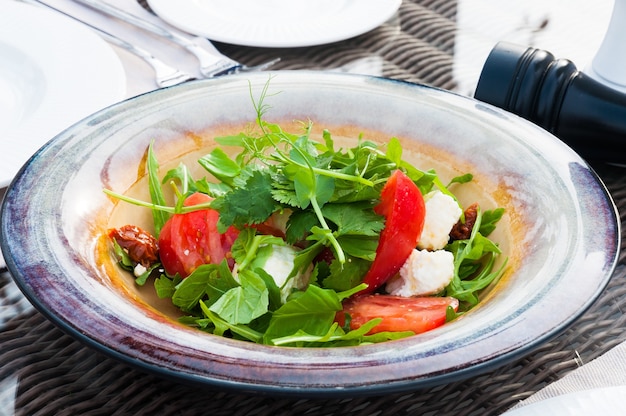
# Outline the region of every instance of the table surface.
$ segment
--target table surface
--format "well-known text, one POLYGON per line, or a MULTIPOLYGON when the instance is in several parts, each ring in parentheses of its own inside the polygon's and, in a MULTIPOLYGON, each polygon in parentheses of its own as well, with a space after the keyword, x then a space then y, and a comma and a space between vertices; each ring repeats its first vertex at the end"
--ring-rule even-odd
MULTIPOLYGON (((608 286, 594 304, 570 328, 518 360, 486 373, 440 386, 384 396, 323 399, 283 398, 214 390, 175 383, 137 370, 84 346, 58 329, 31 306, 6 272, 0 273, 0 414, 48 415, 75 414, 101 415, 149 414, 172 415, 203 414, 224 415, 244 414, 263 415, 290 414, 322 415, 452 414, 456 416, 499 414, 542 388, 606 352, 626 339, 624 307, 626 300, 624 254, 622 248, 617 269, 608 286)), ((281 60, 273 69, 317 69, 369 74, 431 85, 466 95, 472 95, 486 56, 497 41, 506 40, 550 50, 557 56, 572 59, 581 69, 587 65, 603 38, 613 5, 611 1, 545 1, 505 2, 494 0, 404 0, 396 16, 375 30, 352 39, 332 44, 306 48, 272 49, 216 44, 220 51, 251 66, 280 55, 281 60)), ((592 166, 607 186, 620 212, 623 230, 626 208, 626 169, 594 161, 592 166)))

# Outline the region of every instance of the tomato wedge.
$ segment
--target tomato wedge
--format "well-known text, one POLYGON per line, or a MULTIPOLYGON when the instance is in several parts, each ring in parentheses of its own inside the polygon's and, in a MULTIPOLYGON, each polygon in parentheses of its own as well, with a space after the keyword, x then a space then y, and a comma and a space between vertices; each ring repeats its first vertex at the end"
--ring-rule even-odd
POLYGON ((363 280, 364 283, 368 284, 368 288, 360 292, 359 295, 373 292, 398 272, 416 246, 424 226, 425 214, 425 204, 421 192, 412 180, 400 170, 396 170, 390 177, 382 190, 380 203, 374 208, 375 212, 386 217, 385 226, 381 233, 375 259, 363 280))
MULTIPOLYGON (((215 209, 203 209, 183 214, 174 214, 164 225, 161 230, 158 241, 160 260, 167 274, 172 276, 178 273, 183 278, 192 273, 199 265, 212 263, 217 264, 227 259, 232 269, 234 264, 230 251, 233 243, 238 235, 238 230, 231 226, 223 235, 217 229, 219 214, 215 209)), ((206 194, 194 193, 185 200, 184 205, 189 206, 210 202, 211 198, 206 194)))
POLYGON ((349 299, 344 304, 343 310, 338 313, 336 320, 342 327, 345 323, 345 314, 349 314, 351 319, 350 324, 351 329, 357 329, 367 322, 375 318, 382 318, 381 323, 368 332, 372 334, 387 331, 397 332, 402 331, 412 331, 417 334, 422 333, 443 325, 446 320, 446 313, 448 306, 458 311, 459 301, 452 297, 419 297, 411 298, 388 295, 371 294, 373 295, 360 296, 349 299))

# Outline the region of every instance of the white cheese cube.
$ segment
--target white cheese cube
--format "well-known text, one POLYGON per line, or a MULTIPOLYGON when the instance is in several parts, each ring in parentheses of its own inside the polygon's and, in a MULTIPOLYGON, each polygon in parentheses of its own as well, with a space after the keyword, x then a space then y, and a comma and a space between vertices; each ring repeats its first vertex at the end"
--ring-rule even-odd
POLYGON ((281 290, 281 298, 284 303, 291 292, 294 288, 302 290, 306 289, 308 284, 311 271, 309 269, 304 273, 299 273, 288 280, 287 279, 293 269, 295 257, 297 253, 297 249, 292 246, 286 246, 274 245, 272 253, 268 258, 263 268, 266 272, 272 276, 276 284, 281 290))
POLYGON ((139 277, 145 273, 147 272, 147 268, 142 265, 138 263, 134 268, 133 270, 135 277, 139 277))
POLYGON ((462 211, 457 202, 451 197, 439 191, 435 191, 426 195, 425 200, 425 220, 424 227, 416 248, 434 251, 439 250, 445 247, 449 240, 449 234, 452 228, 458 221, 462 213, 462 211))
POLYGON ((401 269, 398 275, 389 280, 386 285, 386 291, 392 295, 407 297, 426 295, 432 295, 438 293, 446 287, 454 277, 454 256, 449 252, 444 250, 432 251, 414 249, 409 257, 401 269))

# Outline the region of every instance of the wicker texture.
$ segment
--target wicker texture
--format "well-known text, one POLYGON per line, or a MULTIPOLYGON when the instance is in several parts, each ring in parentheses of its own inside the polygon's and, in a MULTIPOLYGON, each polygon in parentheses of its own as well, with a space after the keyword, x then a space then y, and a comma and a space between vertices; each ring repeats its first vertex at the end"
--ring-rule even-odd
MULTIPOLYGON (((499 414, 543 387, 602 354, 626 339, 625 330, 626 318, 622 311, 626 304, 626 292, 624 260, 626 253, 622 250, 619 265, 608 287, 590 309, 573 325, 560 335, 519 360, 472 378, 427 389, 381 397, 361 397, 338 399, 311 399, 281 398, 212 390, 175 383, 134 369, 81 344, 62 332, 31 307, 16 287, 7 273, 0 274, 0 413, 24 415, 193 415, 200 414, 223 415, 398 415, 405 414, 465 416, 499 414)), ((456 2, 449 0, 404 0, 397 18, 366 35, 328 46, 277 50, 217 45, 223 52, 247 64, 257 64, 277 55, 282 58, 275 69, 322 69, 341 70, 359 60, 378 59, 379 75, 453 90, 456 84, 452 72, 455 31, 456 2)), ((626 211, 626 171, 615 166, 599 165, 596 170, 607 185, 618 206, 623 224, 626 211)))

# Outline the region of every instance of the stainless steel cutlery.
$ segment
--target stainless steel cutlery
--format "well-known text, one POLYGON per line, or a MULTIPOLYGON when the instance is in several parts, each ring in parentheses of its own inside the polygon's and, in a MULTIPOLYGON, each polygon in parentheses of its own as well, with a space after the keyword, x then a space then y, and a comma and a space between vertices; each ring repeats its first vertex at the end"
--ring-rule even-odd
MULTIPOLYGON (((209 40, 191 35, 182 34, 169 28, 165 25, 160 25, 142 18, 122 9, 100 0, 72 0, 75 2, 89 7, 108 16, 118 19, 139 29, 160 37, 182 47, 197 58, 199 65, 199 72, 202 77, 208 78, 240 72, 264 70, 279 61, 279 57, 257 66, 247 66, 222 54, 209 40)), ((93 25, 81 19, 40 0, 20 0, 29 3, 38 4, 75 20, 91 28, 107 41, 139 57, 154 69, 156 85, 161 88, 175 85, 197 78, 157 58, 149 51, 120 37, 93 25)))

